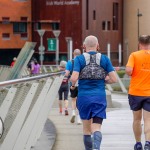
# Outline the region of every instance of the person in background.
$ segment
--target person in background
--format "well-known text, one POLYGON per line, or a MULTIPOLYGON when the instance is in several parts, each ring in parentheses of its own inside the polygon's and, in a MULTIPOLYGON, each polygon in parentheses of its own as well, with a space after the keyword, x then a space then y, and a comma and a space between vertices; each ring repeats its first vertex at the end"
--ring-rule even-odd
POLYGON ((134 150, 143 150, 142 144, 141 142, 142 128, 141 121, 143 116, 144 123, 145 143, 144 150, 150 150, 150 35, 143 35, 139 37, 139 51, 134 52, 130 54, 126 67, 126 74, 132 77, 130 83, 128 96, 129 102, 130 107, 133 112, 133 130, 136 142, 134 146, 134 150))
POLYGON ((35 62, 33 61, 37 59, 32 58, 29 62, 27 66, 28 70, 31 76, 31 72, 32 64, 35 62))
MULTIPOLYGON (((62 101, 64 100, 65 112, 65 115, 69 115, 68 110, 68 97, 69 89, 68 80, 68 76, 64 76, 62 83, 58 92, 59 94, 59 113, 63 114, 62 113, 63 109, 62 111, 62 104, 63 106, 62 101), (63 96, 64 98, 63 100, 63 96)), ((59 66, 60 70, 61 71, 65 71, 66 70, 66 66, 67 62, 65 61, 61 61, 59 66)))
MULTIPOLYGON (((75 88, 74 90, 70 89, 71 96, 72 100, 72 116, 70 122, 73 123, 75 122, 76 113, 77 115, 77 124, 80 125, 81 123, 80 115, 79 114, 77 109, 76 108, 76 101, 78 93, 78 83, 76 83, 75 88)), ((65 76, 69 76, 68 77, 72 75, 74 63, 74 60, 76 57, 77 56, 81 55, 81 51, 79 49, 75 49, 73 53, 74 59, 70 60, 67 62, 66 68, 66 72, 65 76)))
POLYGON ((79 84, 78 89, 77 106, 83 123, 83 138, 85 149, 86 150, 100 150, 100 146, 102 138, 101 130, 101 126, 103 121, 106 117, 106 105, 107 107, 105 88, 105 83, 111 84, 117 82, 117 79, 115 74, 114 69, 108 57, 99 53, 96 52, 99 47, 98 39, 94 36, 90 36, 86 37, 84 43, 83 47, 84 47, 86 53, 84 53, 81 55, 76 57, 74 61, 74 67, 73 72, 71 78, 72 85, 71 88, 73 90, 75 89, 75 85, 78 80, 79 84))
POLYGON ((31 64, 31 74, 33 75, 41 73, 40 72, 40 68, 41 68, 38 62, 36 61, 38 60, 34 60, 31 64))
POLYGON ((14 57, 12 63, 11 62, 11 67, 13 67, 17 59, 18 58, 14 57))

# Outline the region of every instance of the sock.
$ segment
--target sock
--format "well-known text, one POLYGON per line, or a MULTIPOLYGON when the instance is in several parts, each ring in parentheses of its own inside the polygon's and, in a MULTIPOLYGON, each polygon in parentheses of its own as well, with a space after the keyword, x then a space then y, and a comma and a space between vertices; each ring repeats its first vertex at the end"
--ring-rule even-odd
POLYGON ((75 110, 72 110, 72 116, 75 116, 76 112, 75 110))
POLYGON ((142 145, 142 143, 140 142, 136 142, 136 145, 142 145))
POLYGON ((80 120, 81 120, 80 115, 77 115, 77 119, 80 120))
POLYGON ((92 150, 92 142, 91 135, 84 135, 83 138, 84 142, 85 150, 92 150))
POLYGON ((102 138, 102 135, 100 131, 97 131, 93 133, 93 149, 98 150, 100 150, 100 146, 102 138))
POLYGON ((136 142, 136 144, 141 144, 141 142, 136 142))

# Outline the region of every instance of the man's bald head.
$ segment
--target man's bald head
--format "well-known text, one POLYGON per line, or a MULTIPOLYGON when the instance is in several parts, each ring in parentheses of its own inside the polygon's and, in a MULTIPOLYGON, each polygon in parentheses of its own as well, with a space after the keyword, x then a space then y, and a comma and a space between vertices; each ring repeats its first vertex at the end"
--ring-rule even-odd
POLYGON ((81 55, 81 53, 80 49, 75 49, 73 53, 75 58, 75 56, 77 56, 81 55))
POLYGON ((86 49, 86 51, 93 50, 97 50, 98 46, 99 46, 97 37, 90 35, 91 36, 87 36, 84 41, 84 46, 86 49))

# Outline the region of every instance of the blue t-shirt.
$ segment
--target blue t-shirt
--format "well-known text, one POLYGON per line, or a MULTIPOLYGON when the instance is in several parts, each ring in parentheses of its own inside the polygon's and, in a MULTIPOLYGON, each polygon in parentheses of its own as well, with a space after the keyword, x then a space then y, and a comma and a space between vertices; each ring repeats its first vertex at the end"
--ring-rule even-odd
MULTIPOLYGON (((79 80, 78 95, 79 96, 85 96, 89 95, 94 96, 104 96, 106 95, 105 90, 105 80, 103 79, 101 80, 79 80)), ((81 72, 82 69, 86 66, 86 62, 84 56, 82 55, 78 56, 77 56, 74 61, 74 66, 73 71, 80 72, 81 72)), ((100 64, 103 69, 108 73, 114 71, 114 69, 108 57, 104 55, 101 55, 101 57, 100 64)), ((90 54, 96 54, 96 52, 94 51, 90 52, 88 53, 90 54)))
POLYGON ((72 61, 69 60, 66 65, 66 70, 70 71, 71 72, 73 68, 72 69, 73 65, 72 67, 72 61))

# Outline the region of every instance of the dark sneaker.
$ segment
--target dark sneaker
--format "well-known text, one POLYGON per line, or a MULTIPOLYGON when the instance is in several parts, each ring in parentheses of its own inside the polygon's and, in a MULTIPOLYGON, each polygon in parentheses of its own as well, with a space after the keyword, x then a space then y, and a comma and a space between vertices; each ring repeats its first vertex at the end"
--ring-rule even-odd
POLYGON ((144 148, 144 150, 150 150, 150 143, 148 142, 146 142, 144 148))
POLYGON ((134 150, 143 150, 142 144, 139 142, 134 145, 134 150))
POLYGON ((65 115, 69 115, 68 110, 65 110, 65 115))
POLYGON ((74 114, 71 118, 70 122, 73 123, 75 122, 75 116, 74 114))

